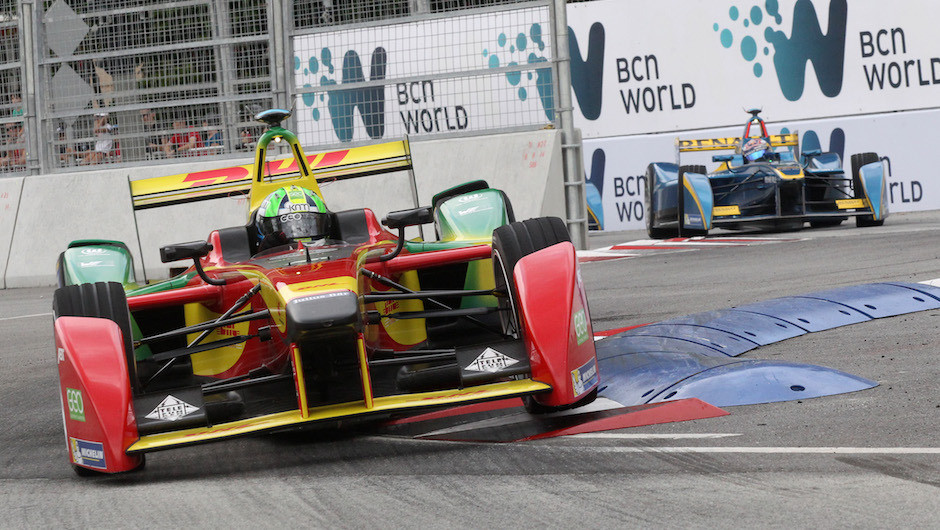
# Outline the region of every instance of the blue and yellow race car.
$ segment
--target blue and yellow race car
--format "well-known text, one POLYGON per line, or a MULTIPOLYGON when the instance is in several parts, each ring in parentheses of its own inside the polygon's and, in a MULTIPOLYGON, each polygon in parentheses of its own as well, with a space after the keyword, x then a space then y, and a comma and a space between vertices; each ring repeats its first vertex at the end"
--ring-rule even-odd
POLYGON ((732 229, 757 228, 773 230, 799 230, 808 221, 813 227, 836 226, 851 216, 855 217, 857 226, 881 226, 888 214, 888 206, 885 165, 876 153, 860 153, 851 156, 851 174, 846 174, 839 154, 815 149, 799 153, 799 133, 770 135, 758 109, 748 111, 751 115, 741 137, 688 140, 676 140, 677 163, 656 162, 649 164, 646 174, 646 223, 649 237, 659 239, 680 236, 702 236, 715 227, 732 229), (679 165, 682 153, 700 153, 708 151, 731 151, 731 154, 714 155, 711 160, 721 164, 709 173, 704 165, 679 165))

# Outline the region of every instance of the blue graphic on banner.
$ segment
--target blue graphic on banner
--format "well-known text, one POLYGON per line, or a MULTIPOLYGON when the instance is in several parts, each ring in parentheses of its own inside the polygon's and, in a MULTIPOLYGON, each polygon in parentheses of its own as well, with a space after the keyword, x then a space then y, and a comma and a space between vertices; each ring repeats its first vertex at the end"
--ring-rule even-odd
POLYGON ((765 7, 768 26, 763 29, 764 46, 760 46, 754 36, 747 34, 747 28, 751 28, 751 32, 760 33, 759 27, 764 23, 764 13, 759 6, 753 6, 747 16, 742 17, 737 7, 730 7, 728 16, 732 24, 724 28, 718 23, 713 23, 712 28, 718 35, 721 46, 727 49, 735 48, 735 33, 744 35, 738 39, 737 46, 742 58, 749 63, 753 61, 753 74, 760 78, 765 70, 759 54, 772 60, 780 88, 785 98, 790 101, 798 101, 803 94, 805 83, 806 62, 812 63, 820 89, 824 95, 831 98, 840 94, 843 85, 846 26, 848 8, 846 0, 832 0, 829 5, 827 33, 822 31, 812 0, 797 0, 794 8, 789 39, 784 31, 775 29, 770 24, 781 26, 784 20, 776 0, 765 0, 765 7))

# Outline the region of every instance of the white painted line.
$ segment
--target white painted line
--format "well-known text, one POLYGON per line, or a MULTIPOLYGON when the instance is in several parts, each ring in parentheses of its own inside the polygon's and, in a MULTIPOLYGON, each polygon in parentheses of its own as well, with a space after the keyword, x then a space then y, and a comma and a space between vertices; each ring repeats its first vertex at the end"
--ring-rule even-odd
POLYGON ((50 312, 51 313, 45 313, 25 315, 9 317, 0 317, 0 321, 12 320, 19 319, 39 317, 46 317, 54 315, 50 312))
POLYGON ((914 454, 940 454, 940 447, 800 447, 662 447, 651 446, 647 447, 586 447, 578 448, 598 452, 621 453, 739 453, 762 454, 889 454, 893 455, 914 454))
POLYGON ((597 432, 572 435, 576 438, 613 439, 646 440, 645 439, 667 440, 672 439, 715 439, 720 438, 742 436, 740 433, 686 433, 664 434, 638 433, 619 433, 597 432))
POLYGON ((919 282, 919 283, 937 287, 940 287, 940 278, 936 279, 930 280, 919 282))

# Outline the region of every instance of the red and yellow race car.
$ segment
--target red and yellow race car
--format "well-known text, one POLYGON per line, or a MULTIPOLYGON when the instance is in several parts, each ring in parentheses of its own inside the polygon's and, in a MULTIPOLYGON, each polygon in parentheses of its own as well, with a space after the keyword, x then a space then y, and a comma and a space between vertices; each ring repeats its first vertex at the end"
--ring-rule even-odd
POLYGON ((248 224, 211 231, 207 240, 165 246, 159 250, 164 262, 192 259, 192 266, 170 280, 138 285, 128 248, 121 242, 94 240, 74 241, 57 262, 60 287, 54 294, 54 326, 64 427, 71 463, 79 474, 112 473, 139 469, 147 452, 254 433, 359 417, 381 419, 437 408, 519 396, 535 414, 579 406, 595 399, 599 379, 588 305, 574 250, 562 220, 548 217, 515 222, 507 196, 478 180, 435 194, 431 206, 392 212, 380 223, 370 209, 328 211, 316 181, 411 169, 407 140, 306 157, 295 135, 279 125, 290 113, 274 108, 257 116, 269 126, 258 142, 254 166, 232 168, 235 178, 207 179, 205 186, 180 188, 160 179, 131 183, 136 209, 242 192, 249 194, 248 224), (405 240, 405 227, 433 224, 438 237, 435 241, 405 240), (294 159, 268 162, 266 149, 271 141, 287 141, 294 159))

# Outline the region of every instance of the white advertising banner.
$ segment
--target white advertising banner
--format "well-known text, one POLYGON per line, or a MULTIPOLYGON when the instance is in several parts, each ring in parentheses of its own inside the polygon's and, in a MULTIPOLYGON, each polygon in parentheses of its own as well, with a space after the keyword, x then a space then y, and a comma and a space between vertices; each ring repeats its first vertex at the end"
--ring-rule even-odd
MULTIPOLYGON (((875 152, 889 161, 888 193, 891 213, 940 209, 940 179, 931 155, 935 149, 935 137, 930 133, 940 121, 940 109, 832 119, 768 123, 770 134, 799 131, 801 150, 815 147, 839 153, 848 169, 852 153, 875 152)), ((676 162, 675 134, 653 135, 584 140, 583 145, 585 169, 588 185, 589 208, 600 221, 602 230, 629 230, 645 228, 645 174, 647 165, 652 162, 676 162)), ((744 119, 741 126, 680 133, 677 137, 684 139, 725 137, 742 135, 744 119)), ((710 171, 718 165, 708 160, 682 158, 683 163, 705 163, 710 171)))
POLYGON ((313 144, 401 138, 406 135, 424 135, 528 126, 538 128, 555 120, 551 77, 552 35, 548 6, 533 7, 301 35, 293 38, 295 89, 332 89, 348 85, 348 89, 304 93, 297 102, 298 135, 313 144), (490 70, 506 67, 518 69, 489 74, 490 70))
POLYGON ((727 126, 746 119, 743 108, 762 108, 766 120, 784 121, 940 107, 940 43, 935 22, 940 19, 940 2, 887 2, 873 0, 771 0, 743 3, 732 0, 609 0, 568 4, 575 123, 586 139, 727 126))

